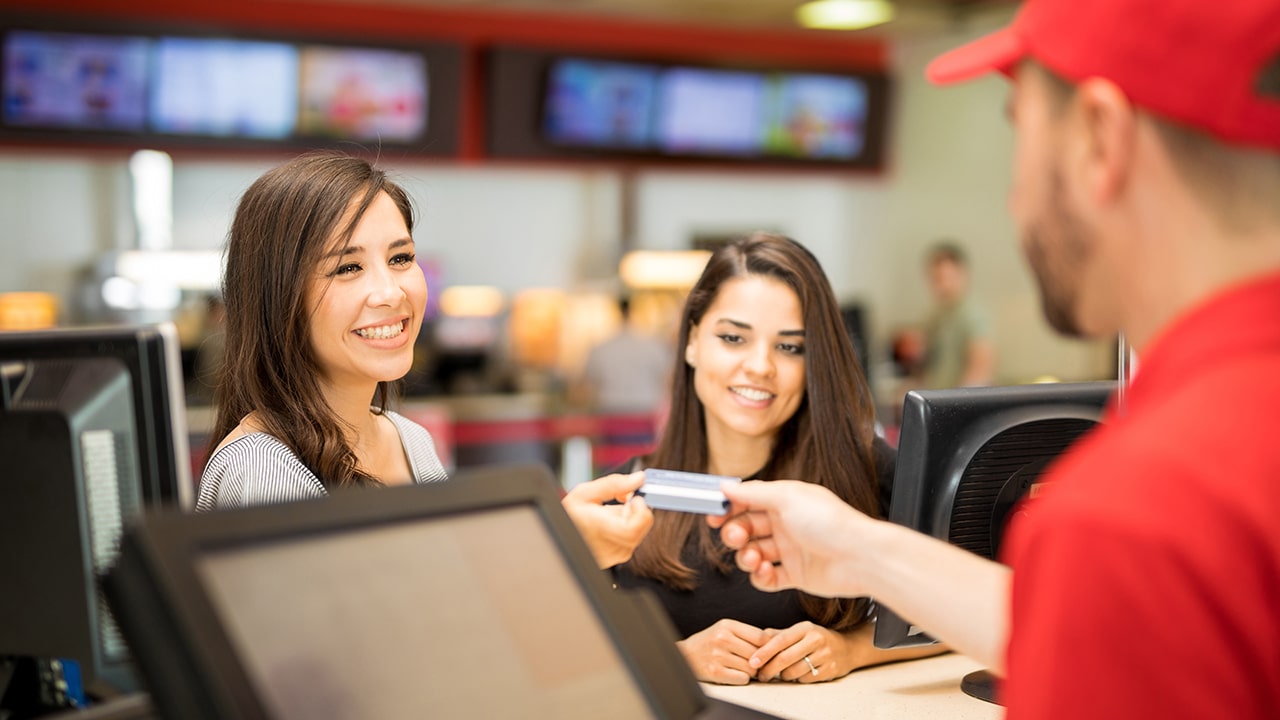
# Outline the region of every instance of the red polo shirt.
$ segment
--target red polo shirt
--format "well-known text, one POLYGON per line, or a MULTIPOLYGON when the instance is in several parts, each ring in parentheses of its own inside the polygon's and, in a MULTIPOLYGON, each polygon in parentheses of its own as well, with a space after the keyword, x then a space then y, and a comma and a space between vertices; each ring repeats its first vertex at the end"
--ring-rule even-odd
POLYGON ((1177 318, 1144 351, 1121 416, 1112 407, 1105 424, 1062 458, 1035 500, 1028 502, 1009 530, 1003 560, 1014 568, 1007 680, 1000 690, 1010 718, 1276 718, 1280 712, 1280 278, 1279 273, 1228 290, 1177 318))

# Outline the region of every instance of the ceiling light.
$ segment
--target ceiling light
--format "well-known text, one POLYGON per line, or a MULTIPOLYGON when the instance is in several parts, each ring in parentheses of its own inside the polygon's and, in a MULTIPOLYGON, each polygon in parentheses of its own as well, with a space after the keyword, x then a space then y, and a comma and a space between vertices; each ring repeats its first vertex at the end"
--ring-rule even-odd
POLYGON ((851 30, 866 28, 888 22, 893 18, 894 12, 893 5, 887 0, 814 0, 799 7, 796 11, 797 20, 805 28, 851 30))

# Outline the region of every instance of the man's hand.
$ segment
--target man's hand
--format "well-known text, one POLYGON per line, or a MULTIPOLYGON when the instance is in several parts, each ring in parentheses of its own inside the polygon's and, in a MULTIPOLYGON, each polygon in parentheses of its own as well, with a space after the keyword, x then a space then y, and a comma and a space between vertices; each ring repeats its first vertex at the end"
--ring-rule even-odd
POLYGON ((633 494, 644 483, 643 471, 627 474, 614 474, 575 486, 562 500, 562 505, 587 543, 600 567, 607 568, 627 561, 653 524, 653 514, 642 498, 633 494), (609 501, 615 501, 622 504, 603 504, 609 501))
POLYGON ((858 559, 857 554, 866 544, 861 533, 871 530, 875 521, 852 508, 828 490, 816 484, 796 481, 752 481, 739 484, 726 483, 721 486, 732 507, 725 517, 707 516, 712 527, 721 527, 721 536, 727 546, 737 549, 737 565, 750 574, 754 585, 763 590, 774 591, 787 588, 798 588, 815 595, 852 597, 865 594, 853 567, 858 559))
POLYGON ((820 485, 793 481, 755 481, 738 484, 724 483, 721 488, 732 504, 727 517, 707 516, 712 527, 719 527, 725 544, 737 550, 737 565, 750 574, 753 585, 764 590, 798 588, 815 595, 851 597, 871 596, 954 648, 1002 674, 1007 633, 1011 572, 1007 567, 930 536, 857 512, 820 485))

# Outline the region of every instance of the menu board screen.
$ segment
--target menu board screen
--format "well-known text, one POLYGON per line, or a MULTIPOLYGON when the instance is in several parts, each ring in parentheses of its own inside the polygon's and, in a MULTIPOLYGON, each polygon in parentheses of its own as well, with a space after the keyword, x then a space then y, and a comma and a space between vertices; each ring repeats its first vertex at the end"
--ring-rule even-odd
POLYGON ((143 37, 95 35, 34 31, 14 31, 5 35, 3 53, 3 119, 6 124, 15 126, 116 131, 142 131, 146 125, 146 102, 149 40, 143 37))
POLYGON ((553 64, 548 75, 543 117, 543 129, 548 141, 566 146, 624 149, 648 149, 652 143, 652 119, 658 70, 656 65, 566 58, 553 64))
POLYGON ((665 153, 754 156, 762 154, 764 145, 763 109, 765 98, 765 77, 759 73, 680 67, 665 71, 660 79, 656 139, 658 148, 665 153))
POLYGON ((424 135, 427 128, 428 74, 426 61, 421 53, 386 49, 304 46, 301 53, 299 130, 302 134, 366 140, 414 141, 424 135))
POLYGON ((151 104, 152 129, 165 133, 283 139, 295 131, 297 120, 297 50, 288 43, 234 40, 163 37, 157 42, 153 58, 154 82, 151 104))
POLYGON ((802 158, 827 159, 854 159, 862 152, 865 139, 867 108, 867 88, 865 83, 855 77, 814 74, 787 74, 774 76, 770 89, 765 147, 769 153, 802 158))

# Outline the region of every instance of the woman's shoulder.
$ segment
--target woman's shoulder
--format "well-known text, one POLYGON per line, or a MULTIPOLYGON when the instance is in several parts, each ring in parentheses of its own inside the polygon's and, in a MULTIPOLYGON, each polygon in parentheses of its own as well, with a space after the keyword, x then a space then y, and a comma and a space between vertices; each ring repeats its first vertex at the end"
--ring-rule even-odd
POLYGON ((220 441, 212 454, 216 455, 225 447, 242 438, 257 434, 262 434, 271 437, 267 432, 256 411, 249 413, 240 419, 239 423, 230 430, 220 441))
POLYGON ((396 427, 402 436, 408 434, 424 434, 430 438, 429 432, 422 425, 395 411, 389 410, 380 410, 381 414, 388 418, 396 427))
POLYGON ((210 457, 200 480, 196 505, 197 511, 268 504, 325 496, 327 492, 320 481, 282 441, 264 432, 249 432, 221 444, 210 457))
POLYGON ((438 455, 434 439, 426 428, 414 421, 394 411, 384 410, 383 413, 394 425, 399 435, 406 454, 409 459, 416 482, 420 483, 440 481, 447 479, 447 473, 438 455))

